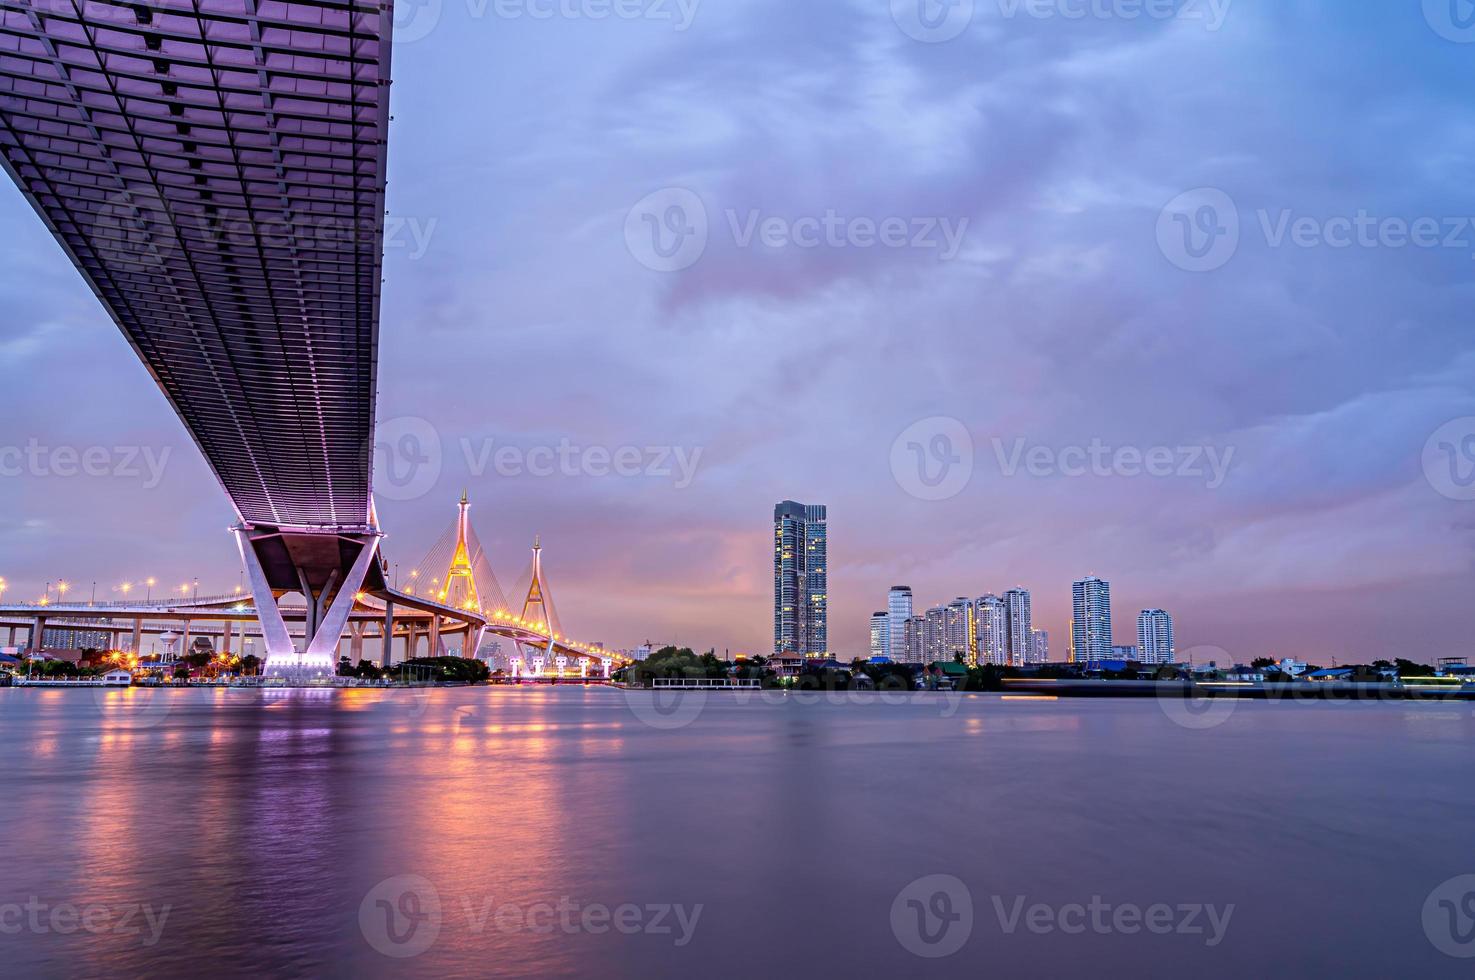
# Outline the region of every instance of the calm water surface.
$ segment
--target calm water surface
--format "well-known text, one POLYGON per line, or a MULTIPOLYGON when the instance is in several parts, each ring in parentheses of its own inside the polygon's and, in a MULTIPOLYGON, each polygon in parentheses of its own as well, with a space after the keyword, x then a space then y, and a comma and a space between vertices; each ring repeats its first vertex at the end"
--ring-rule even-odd
POLYGON ((0 838, 0 949, 11 976, 790 976, 1468 976, 1475 960, 1450 958, 1435 943, 1475 955, 1461 874, 1475 874, 1475 713, 1466 705, 1236 704, 1227 716, 1179 716, 1155 701, 1042 701, 934 694, 892 698, 688 696, 659 707, 650 696, 597 688, 365 692, 87 691, 0 690, 0 796, 7 816, 0 838))

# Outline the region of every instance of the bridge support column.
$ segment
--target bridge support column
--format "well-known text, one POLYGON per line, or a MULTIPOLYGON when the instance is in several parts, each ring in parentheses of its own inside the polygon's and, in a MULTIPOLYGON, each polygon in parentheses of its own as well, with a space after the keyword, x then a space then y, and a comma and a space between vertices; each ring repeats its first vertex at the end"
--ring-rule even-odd
POLYGON ((378 533, 292 532, 243 526, 235 529, 244 568, 251 587, 265 647, 265 675, 296 683, 326 680, 335 675, 338 646, 351 616, 356 594, 362 586, 377 554, 380 540, 378 533), (277 593, 302 589, 307 605, 307 627, 302 651, 294 644, 276 600, 277 593), (352 555, 351 564, 344 570, 345 555, 352 555))
POLYGON ((432 658, 441 657, 440 623, 440 619, 439 615, 432 614, 430 621, 428 641, 429 651, 427 655, 432 658))
POLYGON ((190 620, 184 619, 181 641, 178 659, 183 659, 190 655, 192 642, 191 635, 191 624, 190 620))
POLYGON ((39 653, 43 648, 43 637, 46 621, 46 617, 37 615, 33 618, 30 630, 29 651, 33 653, 39 653))
POLYGON ((136 656, 142 656, 142 632, 143 622, 141 618, 134 620, 134 626, 132 636, 132 653, 136 656))
POLYGON ((234 624, 231 620, 224 623, 222 646, 221 652, 227 656, 231 655, 233 642, 234 624))
POLYGON ((9 638, 7 646, 13 648, 16 646, 17 628, 13 625, 9 627, 9 638))
POLYGON ((355 667, 363 658, 364 635, 366 624, 362 622, 352 622, 350 626, 350 658, 355 667))
POLYGON ((392 646, 394 630, 394 601, 387 601, 382 631, 383 645, 382 653, 383 669, 388 670, 392 665, 392 646))

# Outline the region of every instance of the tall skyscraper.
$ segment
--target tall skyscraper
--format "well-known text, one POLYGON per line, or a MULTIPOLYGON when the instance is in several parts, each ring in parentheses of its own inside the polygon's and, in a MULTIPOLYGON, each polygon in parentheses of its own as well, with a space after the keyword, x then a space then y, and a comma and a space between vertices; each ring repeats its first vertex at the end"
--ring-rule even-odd
POLYGON ((888 613, 884 611, 879 611, 872 614, 870 622, 870 657, 877 658, 890 655, 890 634, 888 613))
POLYGON ((923 663, 951 660, 947 650, 947 607, 939 605, 928 609, 925 615, 923 634, 923 663))
POLYGON ((997 595, 991 594, 979 598, 975 603, 976 615, 976 655, 978 663, 996 666, 1003 666, 1009 663, 1008 643, 1008 608, 1006 602, 997 595))
POLYGON ((965 663, 975 663, 976 634, 976 625, 974 619, 974 602, 966 597, 959 597, 951 602, 946 608, 946 641, 945 656, 940 658, 951 662, 961 655, 965 663))
POLYGON ((774 566, 774 653, 822 658, 828 656, 827 619, 827 508, 822 505, 807 505, 786 501, 776 506, 774 516, 775 551, 774 566))
POLYGON ((1173 619, 1166 611, 1159 609, 1141 610, 1138 620, 1139 649, 1141 662, 1145 664, 1172 664, 1176 662, 1176 654, 1173 619))
POLYGON ((891 626, 889 637, 889 655, 894 662, 907 662, 904 628, 905 622, 913 616, 913 593, 909 586, 892 586, 888 596, 888 615, 891 626))
POLYGON ((1021 588, 1016 588, 1007 591, 1002 598, 1006 608, 1006 622, 1008 637, 1007 652, 1009 664, 1017 666, 1032 662, 1032 628, 1031 595, 1029 591, 1021 588))
POLYGON ((1031 643, 1031 663, 1049 663, 1049 635, 1047 631, 1035 628, 1032 632, 1031 643))
POLYGON ((925 634, 926 620, 924 616, 913 615, 906 619, 903 627, 904 645, 904 659, 900 662, 921 664, 927 662, 925 656, 925 634))
POLYGON ((1071 628, 1071 658, 1073 662, 1081 663, 1111 659, 1112 631, 1109 583, 1093 576, 1073 583, 1073 612, 1071 628))

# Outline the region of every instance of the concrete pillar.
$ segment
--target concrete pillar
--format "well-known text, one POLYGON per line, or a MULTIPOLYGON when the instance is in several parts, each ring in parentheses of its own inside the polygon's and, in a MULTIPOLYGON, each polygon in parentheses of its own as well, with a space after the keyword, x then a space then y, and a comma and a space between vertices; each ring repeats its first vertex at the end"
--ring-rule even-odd
POLYGON ((226 620, 223 627, 222 654, 231 655, 234 638, 234 622, 226 620))
POLYGON ((429 628, 429 649, 428 656, 433 658, 441 656, 440 643, 440 619, 439 615, 432 615, 429 628))
POLYGON ((42 648, 43 637, 46 621, 46 617, 38 615, 33 617, 30 633, 31 632, 29 648, 30 652, 39 652, 42 648))
POLYGON ((142 630, 143 622, 141 618, 137 618, 134 622, 132 641, 133 646, 132 653, 137 656, 143 656, 142 645, 142 630))
POLYGON ((9 640, 7 646, 12 648, 16 647, 17 631, 17 627, 13 625, 9 627, 9 640))
POLYGON ((363 649, 366 624, 361 621, 350 622, 350 658, 356 666, 363 658, 363 649))
POLYGON ((394 604, 391 600, 386 605, 382 634, 383 642, 382 659, 384 669, 389 669, 392 665, 392 647, 394 628, 394 604))
POLYGON ((185 619, 183 623, 183 628, 178 655, 181 659, 189 655, 192 643, 191 632, 191 620, 185 619))

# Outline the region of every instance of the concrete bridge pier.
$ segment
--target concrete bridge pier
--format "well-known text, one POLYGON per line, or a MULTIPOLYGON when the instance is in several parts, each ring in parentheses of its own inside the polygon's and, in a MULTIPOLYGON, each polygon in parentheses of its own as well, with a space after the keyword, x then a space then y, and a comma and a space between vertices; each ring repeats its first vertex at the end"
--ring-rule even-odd
POLYGON ((382 652, 383 668, 387 670, 392 666, 392 648, 394 625, 394 605, 392 601, 387 600, 382 630, 382 652))

